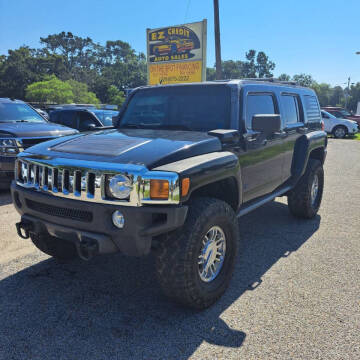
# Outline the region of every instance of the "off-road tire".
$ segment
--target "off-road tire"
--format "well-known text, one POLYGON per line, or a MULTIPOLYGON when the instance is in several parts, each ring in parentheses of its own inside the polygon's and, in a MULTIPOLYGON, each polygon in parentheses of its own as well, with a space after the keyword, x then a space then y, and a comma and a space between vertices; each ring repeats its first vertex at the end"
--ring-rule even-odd
POLYGON ((237 217, 230 205, 223 201, 211 198, 200 197, 192 200, 189 204, 189 209, 185 223, 181 228, 163 237, 157 250, 156 269, 158 280, 166 296, 183 305, 198 309, 203 309, 208 307, 218 300, 228 287, 233 271, 239 243, 239 229, 237 217), (209 229, 216 225, 221 227, 225 234, 226 240, 226 252, 223 265, 219 273, 215 279, 209 282, 205 282, 201 280, 198 269, 198 257, 203 238, 209 229))
POLYGON ((322 163, 318 160, 310 158, 305 172, 293 190, 289 193, 288 198, 288 206, 290 211, 293 215, 297 217, 310 219, 314 217, 317 213, 319 209, 321 203, 323 191, 324 181, 324 175, 322 163), (317 196, 314 204, 312 203, 311 196, 311 190, 315 175, 319 176, 318 177, 318 185, 319 187, 317 196))
POLYGON ((30 236, 33 243, 39 250, 59 260, 64 261, 73 259, 78 257, 75 245, 69 241, 57 238, 49 235, 30 233, 30 236))
POLYGON ((346 127, 342 125, 339 125, 335 126, 335 127, 332 132, 334 137, 340 139, 345 138, 348 133, 348 131, 346 127), (340 136, 336 134, 336 130, 340 128, 342 128, 344 131, 344 135, 342 136, 340 136))

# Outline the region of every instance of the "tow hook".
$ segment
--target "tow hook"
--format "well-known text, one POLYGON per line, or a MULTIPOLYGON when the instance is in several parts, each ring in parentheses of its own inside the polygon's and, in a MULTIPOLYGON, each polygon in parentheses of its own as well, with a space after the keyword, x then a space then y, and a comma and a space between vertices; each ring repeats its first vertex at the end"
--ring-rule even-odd
POLYGON ((17 232, 19 236, 20 237, 24 239, 29 239, 30 235, 29 233, 32 229, 32 225, 30 222, 26 222, 23 221, 16 223, 16 226, 17 232))
POLYGON ((78 254, 80 258, 87 261, 90 260, 98 253, 99 249, 98 243, 96 240, 86 237, 82 237, 80 242, 77 243, 77 248, 78 254))

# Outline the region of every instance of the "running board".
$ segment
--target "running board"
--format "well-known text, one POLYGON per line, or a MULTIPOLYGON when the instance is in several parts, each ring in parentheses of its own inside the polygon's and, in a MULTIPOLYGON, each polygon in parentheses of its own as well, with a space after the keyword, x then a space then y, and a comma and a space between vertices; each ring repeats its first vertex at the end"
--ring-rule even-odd
POLYGON ((284 195, 287 192, 293 188, 291 186, 287 186, 285 187, 280 189, 272 193, 261 198, 250 204, 240 208, 239 212, 237 213, 237 217, 240 217, 247 214, 252 211, 261 206, 271 201, 277 197, 284 195))

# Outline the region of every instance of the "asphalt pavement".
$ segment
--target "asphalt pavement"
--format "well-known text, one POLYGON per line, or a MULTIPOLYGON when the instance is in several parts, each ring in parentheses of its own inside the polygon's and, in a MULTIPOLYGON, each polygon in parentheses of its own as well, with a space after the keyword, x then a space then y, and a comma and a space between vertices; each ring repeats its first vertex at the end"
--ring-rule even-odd
POLYGON ((29 241, 18 238, 14 226, 19 217, 13 208, 8 191, 0 194, 0 359, 190 359, 360 359, 360 140, 330 140, 325 168, 325 191, 322 205, 318 215, 311 221, 295 219, 289 214, 285 199, 279 199, 241 218, 239 223, 241 235, 246 243, 246 249, 239 256, 234 276, 229 289, 216 305, 200 313, 176 306, 162 295, 155 278, 153 257, 133 258, 117 255, 99 257, 89 262, 76 261, 61 265, 34 248, 29 241))

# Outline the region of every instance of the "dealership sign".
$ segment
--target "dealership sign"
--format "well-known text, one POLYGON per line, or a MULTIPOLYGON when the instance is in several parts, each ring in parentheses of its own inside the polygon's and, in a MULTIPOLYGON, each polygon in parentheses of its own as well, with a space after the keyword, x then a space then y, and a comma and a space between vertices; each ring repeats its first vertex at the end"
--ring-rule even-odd
POLYGON ((148 81, 149 85, 205 81, 206 77, 206 33, 207 19, 200 22, 154 29, 147 29, 147 59, 148 81))

